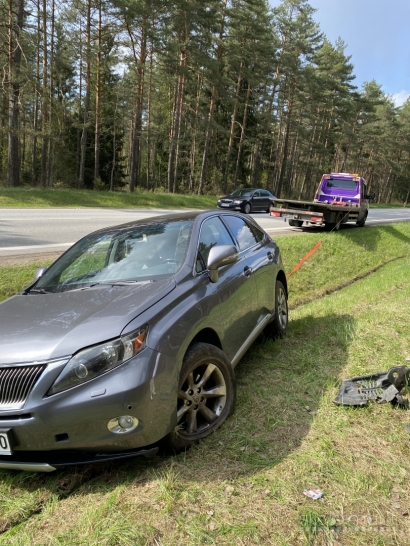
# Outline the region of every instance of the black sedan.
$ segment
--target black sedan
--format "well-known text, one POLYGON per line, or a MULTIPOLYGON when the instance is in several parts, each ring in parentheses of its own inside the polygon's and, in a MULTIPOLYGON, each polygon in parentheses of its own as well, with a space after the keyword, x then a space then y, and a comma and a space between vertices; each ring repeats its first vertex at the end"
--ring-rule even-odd
POLYGON ((159 447, 170 452, 178 452, 214 432, 233 411, 235 399, 234 368, 261 331, 272 337, 281 337, 286 333, 288 318, 286 279, 278 246, 252 219, 237 213, 214 211, 192 212, 146 219, 96 231, 75 244, 47 269, 37 270, 35 281, 23 291, 0 304, 0 468, 52 471, 60 466, 155 453, 159 447))
POLYGON ((219 199, 217 204, 218 208, 234 210, 240 211, 246 214, 253 212, 269 212, 271 204, 274 203, 275 198, 268 190, 251 188, 246 188, 242 189, 238 189, 226 196, 219 199))

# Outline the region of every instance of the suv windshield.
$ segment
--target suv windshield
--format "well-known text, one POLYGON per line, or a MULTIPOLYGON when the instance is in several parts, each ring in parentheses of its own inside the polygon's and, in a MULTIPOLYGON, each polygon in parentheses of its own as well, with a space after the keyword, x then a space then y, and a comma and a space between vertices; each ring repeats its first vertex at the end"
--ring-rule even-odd
POLYGON ((61 259, 51 266, 37 282, 34 288, 41 289, 47 292, 61 292, 81 288, 91 284, 107 284, 124 281, 148 281, 171 276, 180 269, 184 261, 187 250, 192 221, 172 221, 168 222, 148 224, 127 229, 122 229, 93 234, 81 240, 64 254, 61 259))
POLYGON ((250 189, 240 189, 236 190, 230 194, 230 197, 241 197, 248 196, 252 195, 252 194, 254 190, 250 189))

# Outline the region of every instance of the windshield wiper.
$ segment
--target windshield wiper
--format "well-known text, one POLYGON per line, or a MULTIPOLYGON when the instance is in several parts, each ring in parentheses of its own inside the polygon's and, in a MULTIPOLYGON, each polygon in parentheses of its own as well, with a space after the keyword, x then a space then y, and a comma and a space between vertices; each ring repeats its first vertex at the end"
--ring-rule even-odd
POLYGON ((39 294, 46 294, 50 292, 48 292, 42 288, 31 288, 33 289, 29 289, 24 292, 25 295, 32 293, 39 294))
POLYGON ((146 281, 130 280, 122 280, 117 281, 109 281, 95 282, 76 289, 71 290, 71 291, 78 290, 76 291, 86 290, 92 288, 96 286, 126 286, 136 284, 144 284, 154 282, 151 280, 146 281))
POLYGON ((118 281, 114 281, 110 283, 107 283, 105 284, 109 284, 113 286, 119 286, 124 285, 124 286, 128 285, 137 284, 145 284, 150 283, 155 281, 151 280, 147 280, 143 281, 137 280, 120 280, 118 281))

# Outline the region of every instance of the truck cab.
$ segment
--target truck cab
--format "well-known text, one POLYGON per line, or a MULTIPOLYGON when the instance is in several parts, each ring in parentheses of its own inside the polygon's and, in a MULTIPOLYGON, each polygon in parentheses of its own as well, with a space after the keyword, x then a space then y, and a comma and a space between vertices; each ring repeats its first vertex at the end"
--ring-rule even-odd
POLYGON ((328 204, 353 205, 360 206, 362 201, 366 199, 366 182, 363 178, 356 174, 342 173, 323 174, 313 201, 328 204))

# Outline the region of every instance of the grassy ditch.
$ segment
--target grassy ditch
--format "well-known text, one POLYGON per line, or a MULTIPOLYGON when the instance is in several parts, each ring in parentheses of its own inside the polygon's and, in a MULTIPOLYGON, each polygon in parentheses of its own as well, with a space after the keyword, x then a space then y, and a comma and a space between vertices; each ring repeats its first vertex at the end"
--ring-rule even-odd
POLYGON ((73 207, 77 208, 92 207, 137 208, 159 208, 163 209, 186 208, 216 208, 217 197, 210 195, 188 195, 137 191, 133 193, 86 190, 54 190, 13 188, 9 189, 1 188, 0 193, 0 207, 14 207, 18 208, 37 207, 73 207))
MULTIPOLYGON (((134 460, 68 470, 48 475, 0 471, 0 545, 157 545, 168 546, 189 544, 288 545, 407 545, 410 513, 410 483, 407 476, 410 463, 410 436, 403 426, 410 422, 410 413, 387 404, 358 409, 339 408, 332 403, 342 378, 381 370, 410 362, 410 260, 407 256, 410 239, 410 225, 402 224, 323 236, 323 247, 289 280, 293 308, 288 336, 276 343, 258 340, 237 366, 238 399, 235 413, 225 427, 186 454, 170 458, 158 458, 146 463, 134 460), (303 489, 315 487, 324 490, 323 498, 314 502, 303 495, 303 489)), ((317 236, 313 234, 279 240, 289 271, 315 243, 317 236)), ((0 270, 9 279, 14 267, 0 270)))

